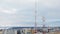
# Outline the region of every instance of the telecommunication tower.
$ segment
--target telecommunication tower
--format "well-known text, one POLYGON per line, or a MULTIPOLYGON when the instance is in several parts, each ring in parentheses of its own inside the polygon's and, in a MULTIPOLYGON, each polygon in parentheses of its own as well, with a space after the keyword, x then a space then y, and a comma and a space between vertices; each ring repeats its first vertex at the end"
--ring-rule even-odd
POLYGON ((42 16, 43 28, 43 32, 41 33, 46 34, 44 27, 45 29, 45 18, 46 17, 42 16))
POLYGON ((35 16, 35 32, 34 33, 36 34, 37 32, 37 5, 36 1, 38 0, 35 0, 35 12, 34 10, 35 16))

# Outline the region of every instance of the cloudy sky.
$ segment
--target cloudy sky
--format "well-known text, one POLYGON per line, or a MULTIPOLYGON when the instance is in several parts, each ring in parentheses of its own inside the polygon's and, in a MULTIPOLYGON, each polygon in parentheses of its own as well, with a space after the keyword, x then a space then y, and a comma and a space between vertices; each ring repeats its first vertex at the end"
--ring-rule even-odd
POLYGON ((42 16, 44 16, 46 20, 45 24, 46 24, 47 27, 48 25, 51 26, 60 26, 59 23, 60 25, 60 1, 59 3, 60 0, 36 0, 36 3, 35 0, 0 0, 0 25, 3 26, 34 26, 34 24, 35 18, 34 20, 35 16, 34 18, 35 12, 34 14, 35 10, 35 2, 36 4, 37 9, 36 7, 37 13, 37 22, 38 26, 41 26, 43 24, 42 21, 42 16))

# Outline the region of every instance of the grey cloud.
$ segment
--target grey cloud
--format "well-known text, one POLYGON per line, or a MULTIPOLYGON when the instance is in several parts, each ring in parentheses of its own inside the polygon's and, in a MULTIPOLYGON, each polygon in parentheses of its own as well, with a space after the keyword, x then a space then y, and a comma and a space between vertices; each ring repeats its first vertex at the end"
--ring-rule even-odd
MULTIPOLYGON (((4 11, 6 8, 7 10, 13 9, 14 8, 14 9, 18 9, 15 14, 6 14, 6 13, 0 12, 1 18, 0 19, 2 19, 1 21, 5 21, 3 22, 4 23, 4 22, 7 22, 8 23, 8 22, 11 23, 10 26, 11 24, 15 24, 16 25, 17 24, 21 25, 21 24, 29 24, 29 22, 32 22, 30 24, 33 24, 34 21, 35 1, 34 0, 4 0, 4 1, 1 1, 1 3, 0 3, 0 7, 4 8, 4 11), (9 21, 7 22, 7 21, 9 21), (24 21, 24 22, 23 22, 24 21), (27 23, 28 22, 28 23, 27 23)), ((59 13, 60 14, 60 10, 59 10, 60 9, 60 2, 59 2, 60 0, 39 0, 37 7, 38 6, 37 11, 38 12, 37 15, 38 17, 37 17, 38 18, 37 21, 38 21, 38 23, 41 23, 41 16, 45 16, 49 20, 49 19, 60 19, 59 13)), ((2 23, 2 22, 1 22, 2 23)))

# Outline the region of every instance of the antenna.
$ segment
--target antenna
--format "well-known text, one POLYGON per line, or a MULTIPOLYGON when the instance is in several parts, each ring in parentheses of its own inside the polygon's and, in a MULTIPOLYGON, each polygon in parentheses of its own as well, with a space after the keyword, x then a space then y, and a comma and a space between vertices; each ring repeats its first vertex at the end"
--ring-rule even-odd
POLYGON ((37 18, 37 12, 36 8, 37 8, 36 0, 35 1, 35 34, 37 32, 36 28, 37 30, 37 20, 36 22, 37 18))
POLYGON ((42 25, 45 25, 45 18, 46 17, 42 16, 42 20, 44 24, 42 25))
POLYGON ((45 24, 45 18, 46 17, 42 16, 43 26, 43 34, 46 34, 44 30, 45 24))

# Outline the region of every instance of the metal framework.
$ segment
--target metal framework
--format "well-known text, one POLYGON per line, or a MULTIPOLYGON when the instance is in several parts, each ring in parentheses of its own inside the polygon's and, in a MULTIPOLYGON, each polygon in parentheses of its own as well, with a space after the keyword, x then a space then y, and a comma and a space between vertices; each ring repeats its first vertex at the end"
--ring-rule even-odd
POLYGON ((37 5, 36 1, 38 0, 35 0, 35 34, 36 34, 37 30, 36 31, 37 27, 37 5))
POLYGON ((45 18, 46 17, 42 16, 42 20, 44 24, 43 25, 43 30, 42 34, 46 34, 45 30, 44 32, 45 22, 45 18))

